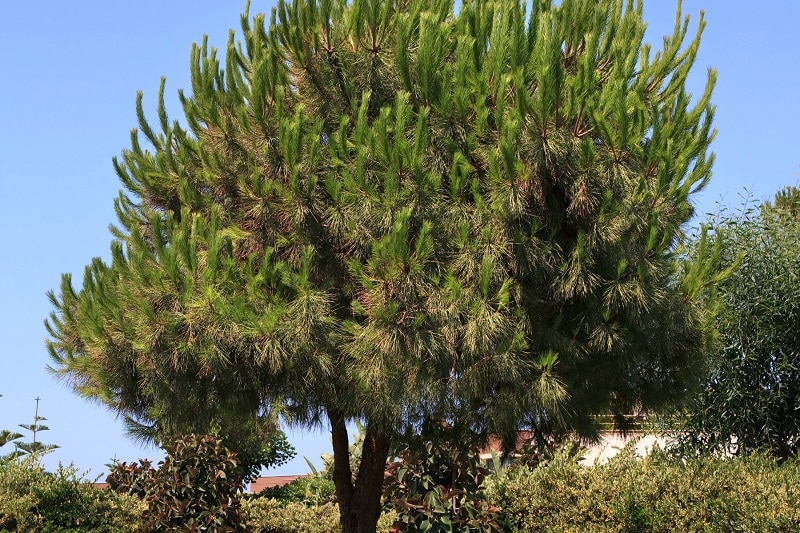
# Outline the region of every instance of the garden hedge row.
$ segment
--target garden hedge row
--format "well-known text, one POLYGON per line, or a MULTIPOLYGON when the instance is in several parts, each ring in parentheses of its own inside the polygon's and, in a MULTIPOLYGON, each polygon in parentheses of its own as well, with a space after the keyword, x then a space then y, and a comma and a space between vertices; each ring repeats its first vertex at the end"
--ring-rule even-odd
POLYGON ((36 461, 23 460, 19 461, 0 461, 0 532, 58 532, 125 533, 141 531, 140 517, 146 506, 144 502, 135 497, 98 489, 88 482, 72 467, 60 467, 54 472, 45 471, 36 461))
MULTIPOLYGON (((790 460, 781 465, 766 457, 727 459, 698 458, 680 461, 659 453, 643 459, 635 458, 632 451, 625 450, 606 464, 589 467, 580 466, 568 455, 558 455, 546 464, 534 469, 511 469, 491 480, 487 494, 491 503, 502 508, 502 527, 505 532, 602 532, 743 531, 747 532, 800 531, 800 461, 790 460)), ((50 532, 71 531, 102 533, 141 531, 144 503, 135 497, 94 488, 68 467, 51 473, 32 463, 0 463, 0 531, 50 532)), ((333 533, 338 531, 338 511, 335 504, 308 505, 255 496, 242 498, 241 508, 250 531, 268 533, 333 533)), ((393 517, 384 515, 378 530, 387 533, 393 517)))
POLYGON ((589 467, 578 466, 572 458, 562 456, 537 469, 512 471, 502 478, 494 481, 489 491, 491 500, 503 509, 505 531, 580 532, 670 532, 681 531, 736 532, 800 531, 800 463, 794 459, 779 466, 773 459, 759 456, 733 459, 701 458, 678 460, 659 452, 643 459, 635 457, 632 449, 626 449, 606 464, 589 467))

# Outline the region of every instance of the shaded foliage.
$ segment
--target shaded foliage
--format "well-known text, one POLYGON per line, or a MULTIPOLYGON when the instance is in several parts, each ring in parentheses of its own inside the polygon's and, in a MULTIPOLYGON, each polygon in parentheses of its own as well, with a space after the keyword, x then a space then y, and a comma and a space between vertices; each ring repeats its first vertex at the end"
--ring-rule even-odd
POLYGON ((156 470, 151 466, 152 462, 146 459, 141 459, 139 463, 133 462, 129 464, 125 462, 117 462, 110 465, 110 471, 105 480, 110 490, 121 494, 125 494, 138 497, 140 499, 144 499, 152 486, 156 470))
POLYGON ((714 232, 721 238, 724 251, 718 268, 727 273, 716 286, 714 296, 718 309, 718 347, 711 358, 704 388, 691 405, 681 441, 684 453, 703 452, 744 455, 763 449, 782 460, 797 454, 800 444, 800 291, 800 220, 797 216, 800 195, 794 187, 778 192, 774 201, 758 205, 746 204, 738 214, 721 213, 711 221, 714 232))

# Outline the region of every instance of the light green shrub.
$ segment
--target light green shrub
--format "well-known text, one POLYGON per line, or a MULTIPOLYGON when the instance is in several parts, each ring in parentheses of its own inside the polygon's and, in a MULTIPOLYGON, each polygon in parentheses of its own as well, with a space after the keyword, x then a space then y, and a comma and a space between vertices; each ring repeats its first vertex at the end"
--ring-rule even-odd
POLYGON ((28 458, 24 460, 0 462, 0 531, 39 532, 51 532, 70 531, 100 533, 141 531, 139 517, 144 507, 136 498, 118 495, 111 492, 97 489, 79 475, 74 467, 60 467, 54 472, 48 472, 36 461, 28 458))
MULTIPOLYGON (((339 510, 337 505, 333 503, 308 506, 297 503, 288 503, 265 497, 244 498, 241 503, 241 509, 245 517, 245 522, 253 533, 338 533, 342 530, 339 525, 339 510)), ((378 533, 388 533, 396 517, 394 512, 383 513, 378 523, 377 529, 378 533)))
POLYGON ((606 464, 589 467, 579 466, 573 459, 557 458, 545 466, 531 470, 520 469, 491 484, 489 498, 504 509, 504 526, 507 531, 535 531, 554 532, 585 531, 610 532, 741 531, 800 531, 800 466, 794 461, 779 466, 769 458, 759 457, 733 459, 701 458, 680 461, 658 454, 638 460, 629 448, 606 464))
POLYGON ((339 511, 337 506, 333 504, 327 504, 316 506, 308 506, 298 503, 286 503, 270 498, 257 497, 242 500, 241 507, 242 511, 245 516, 245 522, 253 533, 336 533, 340 532, 339 523, 339 511))

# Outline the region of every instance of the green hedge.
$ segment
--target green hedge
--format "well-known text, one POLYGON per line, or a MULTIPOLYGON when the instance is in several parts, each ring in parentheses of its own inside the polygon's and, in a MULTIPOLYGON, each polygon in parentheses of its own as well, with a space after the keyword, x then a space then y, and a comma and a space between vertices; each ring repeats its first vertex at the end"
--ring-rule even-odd
POLYGON ((539 469, 511 471, 506 477, 493 482, 489 492, 494 503, 503 507, 505 531, 584 532, 659 532, 692 531, 725 532, 800 531, 800 467, 795 460, 779 466, 772 460, 764 457, 729 459, 699 458, 679 461, 658 453, 644 459, 636 459, 631 449, 626 449, 607 464, 584 468, 567 456, 559 457, 539 469))
POLYGON ((338 508, 333 504, 307 507, 303 504, 282 502, 269 498, 242 499, 241 508, 248 526, 255 533, 339 533, 338 508))
MULTIPOLYGON (((328 503, 316 506, 307 506, 297 503, 288 503, 265 497, 244 498, 240 504, 247 524, 253 533, 339 533, 341 530, 339 526, 339 511, 336 504, 328 503)), ((388 533, 389 529, 395 518, 394 513, 385 513, 380 520, 377 529, 378 533, 388 533)))
POLYGON ((139 518, 144 509, 144 504, 137 498, 99 490, 83 479, 73 467, 60 467, 54 472, 47 472, 34 460, 0 461, 0 532, 85 532, 98 533, 135 532, 141 530, 139 518))
MULTIPOLYGON (((491 481, 487 493, 490 502, 501 507, 504 532, 662 532, 685 531, 727 532, 800 531, 800 462, 792 460, 780 465, 765 457, 722 459, 700 458, 680 462, 658 453, 644 459, 636 459, 631 450, 625 450, 607 464, 582 468, 568 455, 558 456, 537 469, 517 469, 491 481)), ((73 468, 61 468, 51 474, 32 462, 0 462, 0 531, 49 532, 74 531, 101 533, 140 531, 145 503, 134 496, 119 495, 109 490, 98 490, 80 478, 73 468)), ((245 522, 253 533, 338 533, 338 509, 332 502, 316 506, 282 502, 266 497, 248 497, 240 502, 245 522)), ((383 515, 378 531, 387 533, 394 517, 383 515)))

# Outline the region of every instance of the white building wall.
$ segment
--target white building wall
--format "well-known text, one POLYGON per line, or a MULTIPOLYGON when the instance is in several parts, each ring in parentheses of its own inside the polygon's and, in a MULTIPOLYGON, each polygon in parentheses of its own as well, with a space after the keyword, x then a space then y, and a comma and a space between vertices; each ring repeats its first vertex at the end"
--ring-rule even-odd
POLYGON ((668 442, 665 437, 637 432, 632 432, 625 435, 613 432, 604 432, 601 436, 600 441, 596 444, 588 447, 580 464, 588 466, 597 463, 603 463, 607 461, 632 441, 636 441, 635 450, 637 455, 643 457, 649 453, 657 443, 659 447, 664 448, 668 442))

